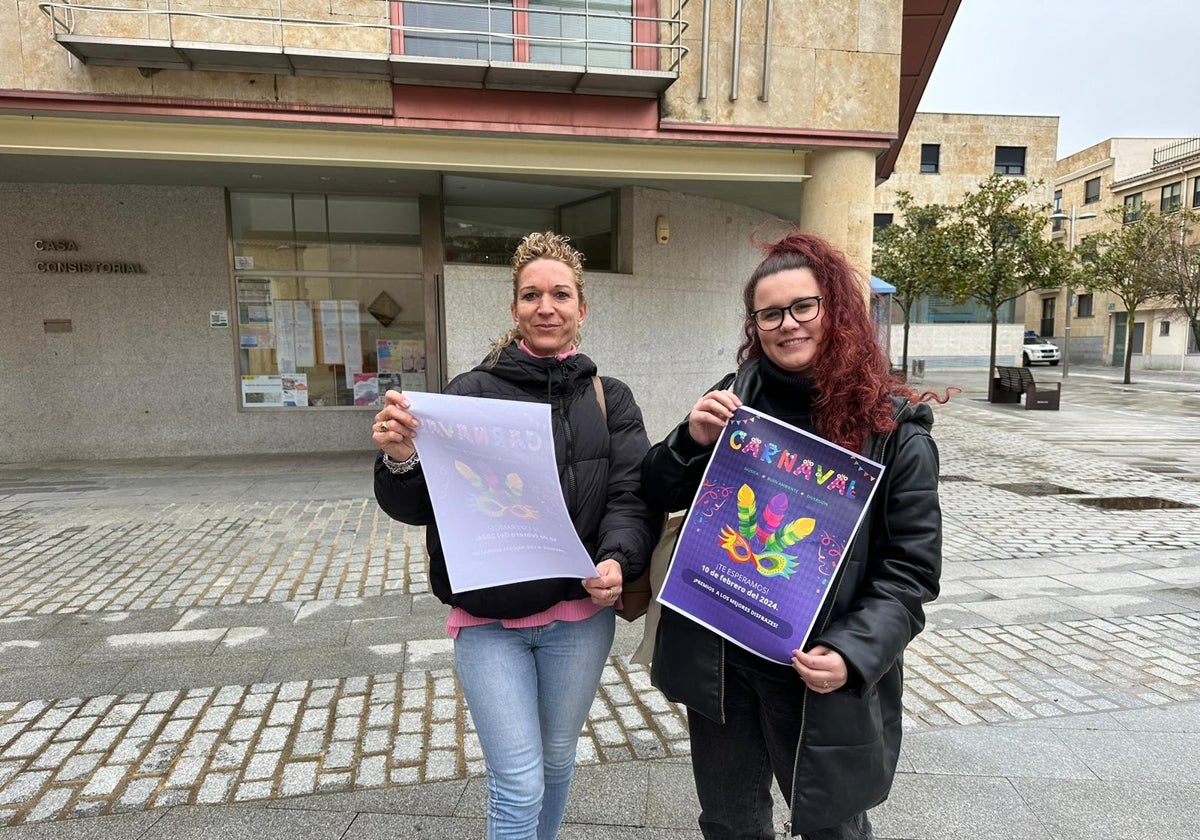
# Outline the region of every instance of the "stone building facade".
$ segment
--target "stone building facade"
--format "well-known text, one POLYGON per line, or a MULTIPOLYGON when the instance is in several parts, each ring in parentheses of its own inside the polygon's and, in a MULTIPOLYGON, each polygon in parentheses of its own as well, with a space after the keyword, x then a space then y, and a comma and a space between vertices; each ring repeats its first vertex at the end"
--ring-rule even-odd
MULTIPOLYGON (((1055 223, 1054 236, 1068 246, 1079 243, 1084 237, 1135 222, 1144 211, 1169 212, 1180 207, 1200 211, 1200 140, 1185 138, 1111 138, 1059 160, 1054 185, 1054 205, 1066 218, 1055 223)), ((1133 357, 1130 365, 1135 369, 1200 369, 1200 356, 1184 313, 1166 301, 1152 301, 1135 313, 1132 328, 1123 302, 1115 294, 1076 289, 1070 315, 1069 353, 1072 361, 1123 367, 1129 329, 1133 329, 1133 357)), ((1067 335, 1066 292, 1052 294, 1047 290, 1040 293, 1042 311, 1049 310, 1046 327, 1053 323, 1056 338, 1067 335)))
MULTIPOLYGON (((918 112, 914 118, 890 178, 876 187, 874 224, 878 227, 901 220, 895 203, 899 192, 908 192, 918 205, 938 204, 955 205, 995 172, 1026 179, 1035 185, 1024 200, 1035 205, 1050 205, 1058 132, 1057 116, 999 115, 918 112)), ((987 312, 931 296, 917 305, 910 328, 908 356, 932 367, 987 368, 991 340, 987 312)), ((1020 363, 1022 338, 1027 319, 1026 298, 1019 298, 1003 315, 998 332, 997 354, 1001 364, 1020 363)), ((902 358, 902 329, 891 329, 892 359, 902 358)))
POLYGON ((383 387, 437 388, 484 356, 488 338, 507 329, 511 282, 503 260, 519 233, 549 226, 569 234, 587 253, 590 316, 584 350, 635 388, 653 436, 664 434, 695 396, 732 365, 739 332, 738 286, 756 260, 751 234, 792 224, 824 235, 869 268, 875 178, 888 175, 959 1, 839 0, 794 3, 601 0, 479 4, 401 0, 151 3, 117 0, 101 5, 0 1, 0 252, 7 256, 0 296, 13 303, 0 312, 0 461, 59 456, 64 438, 92 457, 368 449, 372 404, 383 387), (63 412, 64 390, 88 410, 63 412))

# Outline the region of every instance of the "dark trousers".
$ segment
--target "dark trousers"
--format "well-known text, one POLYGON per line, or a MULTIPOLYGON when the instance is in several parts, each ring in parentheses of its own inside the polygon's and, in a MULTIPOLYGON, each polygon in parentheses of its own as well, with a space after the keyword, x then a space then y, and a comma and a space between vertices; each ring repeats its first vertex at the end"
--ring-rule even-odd
MULTIPOLYGON (((805 687, 794 670, 787 666, 745 660, 751 656, 727 644, 724 704, 726 722, 720 725, 690 710, 688 715, 694 776, 701 809, 699 825, 705 840, 771 840, 775 838, 771 784, 773 775, 790 804, 795 758, 801 723, 799 712, 805 687)), ((874 840, 871 825, 864 812, 842 824, 801 835, 804 840, 874 840)))

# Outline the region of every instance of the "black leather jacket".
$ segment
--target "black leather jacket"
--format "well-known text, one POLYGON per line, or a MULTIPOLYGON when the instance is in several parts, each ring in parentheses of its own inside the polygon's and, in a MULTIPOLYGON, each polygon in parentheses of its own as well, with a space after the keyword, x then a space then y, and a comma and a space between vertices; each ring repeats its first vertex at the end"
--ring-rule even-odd
MULTIPOLYGON (((937 448, 929 433, 933 414, 928 406, 893 397, 897 428, 887 436, 872 435, 863 454, 887 466, 883 478, 815 628, 809 646, 823 644, 841 653, 851 677, 844 688, 826 695, 804 691, 800 706, 770 713, 800 715, 802 722, 792 793, 792 831, 796 834, 836 825, 886 799, 893 779, 901 741, 902 658, 905 647, 922 630, 925 620, 923 605, 937 597, 941 565, 941 514, 937 491, 939 464, 937 448)), ((668 697, 713 720, 723 722, 724 639, 674 611, 664 607, 656 637, 651 680, 668 697)), ((643 463, 643 491, 651 502, 673 511, 689 506, 712 450, 698 446, 689 436, 686 421, 649 452, 643 463)), ((753 360, 738 371, 735 392, 751 408, 763 382, 753 360)), ((734 377, 730 374, 716 389, 730 388, 734 377)))
MULTIPOLYGON (((595 363, 580 353, 563 360, 532 357, 514 345, 506 346, 494 368, 481 365, 453 379, 444 390, 446 394, 547 403, 551 406, 551 419, 560 481, 569 514, 583 544, 595 563, 611 557, 620 563, 625 580, 635 579, 645 568, 662 523, 638 495, 641 461, 650 446, 639 410, 627 385, 613 378, 602 378, 607 412, 607 423, 594 391, 595 363)), ((408 524, 427 526, 426 540, 430 562, 430 579, 433 592, 444 603, 462 607, 474 616, 489 618, 519 618, 540 612, 561 601, 588 597, 579 580, 561 578, 543 579, 459 593, 451 591, 439 534, 421 467, 397 476, 383 466, 381 453, 375 464, 375 494, 380 507, 392 517, 408 524)))

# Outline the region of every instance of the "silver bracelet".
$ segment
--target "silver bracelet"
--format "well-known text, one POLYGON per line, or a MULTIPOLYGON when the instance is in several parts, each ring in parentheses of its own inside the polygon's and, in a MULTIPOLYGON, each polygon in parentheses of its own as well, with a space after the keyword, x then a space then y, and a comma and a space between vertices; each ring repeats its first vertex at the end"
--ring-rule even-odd
POLYGON ((397 475, 403 474, 411 471, 420 463, 419 454, 415 451, 412 455, 403 461, 398 462, 390 458, 387 452, 383 453, 383 464, 392 474, 397 475))

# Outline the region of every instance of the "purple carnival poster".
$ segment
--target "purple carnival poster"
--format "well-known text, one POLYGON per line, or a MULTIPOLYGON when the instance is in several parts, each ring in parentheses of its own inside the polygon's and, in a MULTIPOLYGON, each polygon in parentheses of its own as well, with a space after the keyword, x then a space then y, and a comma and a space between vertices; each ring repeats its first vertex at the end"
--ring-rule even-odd
POLYGON ((658 600, 750 651, 776 662, 790 663, 792 650, 803 647, 837 574, 844 552, 859 526, 884 469, 880 464, 747 407, 737 409, 720 436, 684 525, 658 600))
POLYGON ((562 493, 555 456, 549 405, 406 391, 412 413, 421 423, 414 438, 436 517, 452 591, 459 592, 530 580, 561 577, 582 578, 595 577, 595 568, 570 519, 562 493))

